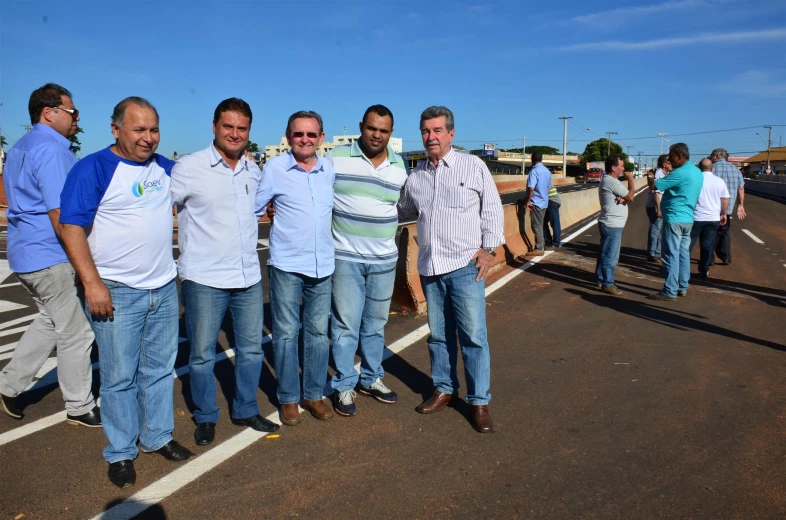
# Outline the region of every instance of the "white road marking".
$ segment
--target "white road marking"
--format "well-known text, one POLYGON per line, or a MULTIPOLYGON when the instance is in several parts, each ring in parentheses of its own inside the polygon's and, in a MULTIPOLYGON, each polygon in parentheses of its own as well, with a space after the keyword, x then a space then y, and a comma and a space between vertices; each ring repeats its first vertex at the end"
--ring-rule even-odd
POLYGON ((11 311, 24 308, 27 308, 27 305, 19 304, 20 303, 11 302, 4 300, 0 300, 0 313, 5 312, 11 311))
MULTIPOLYGON (((13 343, 0 346, 0 353, 5 352, 7 352, 15 349, 18 343, 19 342, 15 342, 13 343)), ((0 357, 0 359, 6 359, 1 357, 0 357)))
POLYGON ((27 330, 28 326, 22 326, 24 327, 19 327, 12 329, 0 331, 0 337, 3 337, 19 333, 19 332, 23 332, 27 330))
POLYGON ((11 326, 16 325, 20 323, 33 320, 38 317, 39 313, 35 313, 27 316, 6 322, 0 323, 0 329, 4 329, 11 326))
MULTIPOLYGON (((151 506, 155 505, 268 434, 253 431, 249 428, 217 446, 146 487, 117 505, 95 516, 92 520, 130 520, 151 506)), ((388 358, 427 336, 429 332, 427 324, 411 332, 386 348, 384 358, 388 358)), ((545 257, 545 255, 533 259, 486 288, 486 295, 490 294, 545 257)), ((562 241, 567 243, 598 222, 596 218, 562 241)), ((278 412, 276 411, 267 416, 268 420, 279 423, 278 412)), ((644 191, 646 187, 637 193, 644 191)))
POLYGON ((0 259, 0 282, 2 282, 14 272, 10 269, 8 260, 0 259))
POLYGON ((742 229, 743 232, 747 235, 755 242, 759 244, 764 244, 764 242, 748 230, 746 229, 742 229))
POLYGON ((264 239, 259 239, 258 242, 261 245, 266 246, 264 247, 269 247, 269 239, 266 239, 262 238, 264 239))
MULTIPOLYGON (((66 420, 66 416, 65 412, 60 412, 49 416, 45 417, 19 428, 16 428, 0 435, 0 446, 8 443, 62 422, 66 420), (21 429, 23 433, 18 433, 21 429)), ((37 381, 31 383, 25 391, 46 387, 57 383, 56 358, 49 358, 36 376, 41 378, 37 381)), ((234 349, 228 349, 221 352, 216 355, 216 363, 228 359, 233 358, 235 354, 234 349)), ((189 372, 189 365, 184 365, 173 371, 173 377, 178 378, 189 372)), ((263 338, 263 344, 270 342, 273 338, 268 335, 263 338)), ((98 370, 100 364, 92 363, 92 370, 98 370)), ((184 338, 179 338, 179 342, 188 341, 184 338)))
POLYGON ((0 284, 0 289, 15 286, 19 286, 22 284, 19 282, 13 282, 15 283, 0 284))

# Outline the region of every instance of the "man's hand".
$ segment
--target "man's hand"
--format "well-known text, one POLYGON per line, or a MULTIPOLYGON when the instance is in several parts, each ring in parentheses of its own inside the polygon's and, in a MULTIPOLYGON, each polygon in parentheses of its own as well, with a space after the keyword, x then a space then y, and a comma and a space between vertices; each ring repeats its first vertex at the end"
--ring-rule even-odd
POLYGON ((110 292, 102 281, 98 281, 85 286, 85 295, 88 305, 89 311, 93 316, 97 316, 103 319, 113 319, 113 312, 114 308, 110 292))
POLYGON ((746 213, 743 206, 740 203, 737 208, 737 219, 742 220, 746 218, 746 213))
POLYGON ((728 221, 728 219, 726 214, 724 214, 720 216, 720 226, 725 226, 728 221))
POLYGON ((659 210, 658 209, 657 216, 658 218, 662 218, 662 212, 659 210))
POLYGON ((479 249, 477 253, 470 259, 476 259, 476 265, 479 269, 479 272, 476 278, 476 281, 479 281, 485 278, 485 276, 490 268, 493 264, 494 260, 494 256, 490 254, 484 249, 479 249))
POLYGON ((532 211, 534 207, 535 206, 531 203, 527 203, 526 206, 527 210, 532 211))
POLYGON ((273 220, 275 216, 276 212, 275 208, 272 202, 268 205, 266 213, 272 225, 273 220))

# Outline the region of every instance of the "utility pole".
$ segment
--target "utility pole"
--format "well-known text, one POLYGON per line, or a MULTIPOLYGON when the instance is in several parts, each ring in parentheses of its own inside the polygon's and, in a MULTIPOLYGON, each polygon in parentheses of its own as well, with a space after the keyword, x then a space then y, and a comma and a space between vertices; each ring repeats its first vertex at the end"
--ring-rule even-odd
POLYGON ((630 148, 634 147, 634 145, 626 145, 626 155, 630 156, 629 155, 629 152, 630 148))
POLYGON ((30 132, 32 130, 32 126, 30 125, 19 125, 24 128, 25 128, 26 132, 30 132))
POLYGON ((660 155, 664 154, 663 153, 663 147, 664 137, 668 135, 668 133, 659 133, 657 134, 660 138, 661 136, 661 144, 660 155))
POLYGON ((563 120, 564 125, 563 130, 563 150, 562 157, 563 155, 562 166, 562 174, 563 178, 566 177, 566 172, 567 162, 566 158, 567 148, 567 128, 568 120, 573 118, 569 116, 564 116, 557 118, 563 120))
POLYGON ((770 153, 772 138, 772 125, 764 125, 764 128, 768 128, 769 132, 768 138, 767 159, 767 174, 771 173, 770 157, 770 153))
POLYGON ((618 132, 606 132, 607 136, 608 145, 607 156, 611 155, 610 154, 611 135, 618 135, 618 132))
MULTIPOLYGON (((640 150, 638 153, 638 169, 640 173, 642 172, 641 159, 642 152, 640 150)), ((646 173, 646 169, 645 167, 645 171, 646 173)))
POLYGON ((526 164, 526 152, 525 154, 526 146, 526 136, 525 136, 521 138, 522 144, 522 161, 521 172, 523 176, 526 172, 525 168, 526 164))

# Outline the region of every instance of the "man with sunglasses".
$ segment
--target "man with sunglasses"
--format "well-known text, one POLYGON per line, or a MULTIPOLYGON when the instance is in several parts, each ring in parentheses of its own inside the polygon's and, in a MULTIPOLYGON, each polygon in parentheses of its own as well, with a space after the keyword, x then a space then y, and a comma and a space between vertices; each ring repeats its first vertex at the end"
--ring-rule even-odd
POLYGON ((8 201, 8 259, 10 267, 36 303, 39 313, 19 341, 12 358, 0 375, 1 410, 7 415, 18 420, 24 416, 15 404, 16 396, 26 389, 52 352, 56 348, 58 380, 65 402, 67 423, 92 427, 102 427, 100 412, 92 393, 91 352, 94 336, 82 308, 75 285, 75 273, 60 243, 60 197, 68 172, 78 159, 70 152, 68 138, 76 134, 79 116, 68 90, 54 83, 49 83, 31 93, 28 107, 33 129, 19 139, 9 152, 3 177, 8 201))
POLYGON ((331 226, 332 222, 334 170, 330 162, 316 154, 324 139, 322 117, 313 111, 300 111, 290 116, 285 134, 292 151, 268 161, 263 171, 256 198, 256 214, 261 217, 271 200, 276 208, 275 224, 271 227, 268 265, 273 335, 274 366, 278 381, 277 396, 281 405, 280 418, 283 424, 294 426, 301 422, 297 404, 302 400, 298 358, 298 342, 300 327, 300 301, 303 300, 303 379, 302 406, 319 420, 329 420, 334 414, 323 399, 329 356, 328 326, 331 298, 331 276, 334 270, 334 244, 331 226))

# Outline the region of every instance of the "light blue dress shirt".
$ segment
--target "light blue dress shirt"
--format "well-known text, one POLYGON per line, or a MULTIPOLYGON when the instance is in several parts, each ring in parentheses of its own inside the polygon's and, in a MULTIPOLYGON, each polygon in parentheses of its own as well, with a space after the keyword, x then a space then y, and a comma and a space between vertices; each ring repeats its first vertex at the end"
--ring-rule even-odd
POLYGON ((257 252, 258 240, 258 218, 255 214, 255 200, 262 174, 256 164, 243 156, 233 171, 211 144, 208 148, 180 158, 172 169, 171 178, 171 194, 178 216, 178 244, 181 253, 178 262, 178 270, 181 280, 188 280, 211 287, 224 289, 235 288, 248 288, 261 280, 260 264, 257 252))
POLYGON ((70 142, 55 130, 45 124, 35 124, 32 130, 20 138, 8 153, 4 170, 2 175, 8 202, 7 216, 8 224, 8 259, 10 268, 17 273, 28 273, 40 270, 69 261, 54 231, 48 212, 60 208, 60 195, 68 173, 77 160, 69 148, 70 142))
POLYGON ((321 278, 331 275, 334 269, 334 242, 332 232, 333 186, 336 174, 331 163, 318 156, 316 165, 309 173, 299 166, 291 153, 273 158, 265 165, 256 199, 256 213, 258 217, 264 213, 269 202, 273 200, 276 212, 270 236, 270 250, 268 264, 284 271, 298 273, 314 278, 321 278))
POLYGON ((527 188, 534 188, 533 194, 530 202, 535 206, 539 208, 548 208, 548 193, 552 177, 551 173, 542 163, 538 163, 532 167, 529 173, 527 181, 527 188))

